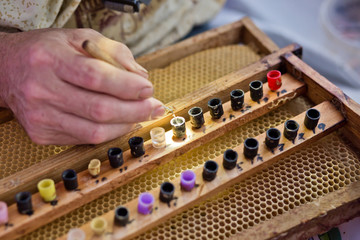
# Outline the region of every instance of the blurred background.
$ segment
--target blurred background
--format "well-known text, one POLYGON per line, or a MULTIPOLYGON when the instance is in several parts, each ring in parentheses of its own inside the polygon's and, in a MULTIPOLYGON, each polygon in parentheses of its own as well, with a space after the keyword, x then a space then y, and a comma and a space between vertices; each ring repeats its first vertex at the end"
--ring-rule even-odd
POLYGON ((214 19, 202 26, 195 28, 190 35, 212 28, 236 21, 245 16, 250 16, 257 26, 269 36, 279 47, 283 47, 291 43, 296 42, 303 46, 304 53, 303 60, 308 64, 343 90, 348 95, 360 104, 360 0, 304 0, 300 1, 292 0, 278 0, 274 1, 264 0, 247 1, 243 0, 227 0, 225 6, 214 19))

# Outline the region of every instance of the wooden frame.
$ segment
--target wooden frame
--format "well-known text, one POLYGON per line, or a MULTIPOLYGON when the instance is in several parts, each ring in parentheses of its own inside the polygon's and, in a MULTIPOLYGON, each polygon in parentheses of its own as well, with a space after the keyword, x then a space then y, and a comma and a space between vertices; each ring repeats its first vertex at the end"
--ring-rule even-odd
MULTIPOLYGON (((101 216, 106 219, 108 223, 105 235, 112 239, 130 239, 154 227, 158 224, 203 200, 207 197, 215 194, 241 180, 261 170, 304 146, 308 145, 335 130, 344 124, 344 117, 331 103, 326 101, 314 107, 320 111, 321 115, 318 127, 314 131, 306 128, 303 124, 305 112, 293 118, 300 125, 298 137, 294 141, 290 141, 283 136, 281 137, 279 146, 273 150, 269 150, 264 144, 266 132, 256 137, 259 143, 259 149, 257 157, 253 159, 246 159, 242 153, 244 145, 242 144, 234 149, 239 155, 237 162, 237 167, 231 170, 227 170, 222 167, 222 162, 223 156, 219 156, 213 160, 219 164, 218 177, 209 182, 203 180, 202 175, 203 166, 200 166, 194 170, 196 174, 196 182, 198 186, 190 192, 182 191, 180 187, 180 177, 177 178, 172 181, 175 187, 175 195, 174 203, 169 204, 160 202, 158 196, 160 191, 159 187, 150 191, 155 198, 154 209, 149 215, 142 215, 137 212, 137 198, 124 205, 129 209, 131 221, 124 227, 119 227, 114 224, 114 212, 112 211, 101 216)), ((90 227, 90 221, 81 227, 86 234, 86 239, 92 239, 97 238, 90 227)), ((284 124, 275 127, 280 130, 284 129, 284 124)), ((247 235, 242 239, 249 239, 247 235)), ((66 239, 65 236, 60 239, 66 239)))
POLYGON ((8 239, 18 237, 39 227, 89 202, 114 189, 129 182, 144 173, 166 162, 219 136, 276 108, 304 93, 306 89, 304 83, 296 80, 289 74, 285 74, 282 78, 283 84, 281 88, 276 91, 271 91, 267 85, 264 85, 264 98, 258 102, 251 101, 250 92, 245 92, 245 100, 243 109, 236 111, 232 111, 230 101, 223 104, 224 114, 222 118, 216 120, 212 119, 208 111, 204 113, 205 123, 203 127, 199 129, 192 129, 190 122, 186 122, 187 130, 187 136, 182 139, 174 139, 172 131, 166 132, 167 146, 162 149, 157 149, 153 147, 149 139, 145 144, 146 156, 138 158, 133 158, 128 149, 123 155, 125 163, 119 168, 114 169, 110 165, 108 161, 103 162, 99 176, 95 179, 91 177, 87 170, 78 173, 78 177, 79 187, 74 191, 67 191, 62 182, 56 183, 57 198, 56 207, 52 204, 43 202, 38 192, 32 196, 32 200, 34 207, 34 212, 30 217, 22 215, 17 212, 16 204, 12 204, 9 208, 9 221, 12 225, 0 232, 0 238, 4 237, 8 239))
MULTIPOLYGON (((196 104, 204 109, 208 100, 215 92, 223 101, 228 95, 229 91, 235 88, 241 88, 247 91, 250 82, 263 76, 268 69, 273 69, 278 68, 281 61, 280 56, 285 53, 292 52, 301 56, 302 50, 298 44, 293 44, 279 50, 273 42, 253 24, 249 18, 245 18, 237 22, 204 33, 164 49, 140 58, 137 60, 143 65, 150 69, 157 67, 163 67, 172 62, 188 55, 211 47, 215 47, 238 43, 242 41, 245 43, 252 43, 251 46, 255 47, 263 54, 275 52, 244 68, 229 74, 192 93, 166 104, 174 109, 176 115, 187 116, 187 111, 196 104), (175 56, 165 61, 160 60, 165 56, 175 56), (161 62, 161 64, 154 65, 155 62, 161 62), (187 49, 185 52, 178 49, 187 49), (205 42, 211 42, 211 44, 205 44, 205 42)), ((98 158, 103 162, 106 158, 106 152, 109 147, 118 146, 124 150, 128 149, 127 140, 135 134, 142 137, 146 140, 149 139, 149 130, 155 126, 161 126, 167 129, 170 129, 169 123, 171 116, 170 114, 158 120, 139 124, 136 129, 120 138, 114 140, 107 143, 96 145, 87 145, 77 146, 49 158, 24 170, 0 180, 0 199, 10 203, 14 203, 14 196, 17 192, 24 191, 36 192, 36 186, 37 182, 44 178, 51 178, 56 182, 60 181, 61 172, 66 169, 70 168, 76 171, 81 171, 87 168, 88 161, 94 158, 98 158)))

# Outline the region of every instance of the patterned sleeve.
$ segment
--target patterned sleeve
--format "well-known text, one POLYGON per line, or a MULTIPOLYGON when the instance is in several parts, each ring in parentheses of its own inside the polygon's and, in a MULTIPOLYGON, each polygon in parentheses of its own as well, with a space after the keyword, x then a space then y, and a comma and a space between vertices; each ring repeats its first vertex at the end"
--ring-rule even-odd
POLYGON ((26 31, 35 29, 53 27, 62 27, 67 22, 78 6, 81 0, 0 0, 0 30, 15 29, 22 31, 26 31))
POLYGON ((65 27, 74 28, 93 28, 107 37, 126 44, 131 50, 134 55, 140 55, 168 45, 184 37, 195 26, 203 23, 214 17, 224 4, 226 0, 152 0, 149 6, 142 5, 139 13, 133 14, 119 12, 107 9, 102 5, 101 0, 83 0, 76 11, 66 24, 65 27))

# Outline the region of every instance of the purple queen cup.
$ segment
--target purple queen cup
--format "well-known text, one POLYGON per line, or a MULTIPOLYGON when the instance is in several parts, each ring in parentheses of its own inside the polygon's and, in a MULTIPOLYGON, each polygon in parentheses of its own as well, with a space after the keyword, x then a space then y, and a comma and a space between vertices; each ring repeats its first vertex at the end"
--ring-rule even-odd
POLYGON ((196 179, 196 174, 191 170, 186 170, 181 173, 181 185, 182 189, 187 190, 185 191, 190 191, 194 188, 196 179))
POLYGON ((147 192, 143 192, 145 193, 141 193, 138 199, 138 212, 145 215, 149 214, 152 210, 154 202, 154 198, 152 194, 147 192))

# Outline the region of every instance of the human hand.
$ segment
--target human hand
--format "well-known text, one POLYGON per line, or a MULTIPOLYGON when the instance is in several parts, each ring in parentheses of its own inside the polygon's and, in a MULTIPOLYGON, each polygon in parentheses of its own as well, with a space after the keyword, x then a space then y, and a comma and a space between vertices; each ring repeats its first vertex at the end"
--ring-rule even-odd
POLYGON ((33 31, 0 35, 0 106, 12 108, 11 109, 32 140, 39 144, 96 144, 110 140, 120 136, 131 130, 135 123, 157 118, 165 113, 161 102, 152 98, 153 90, 151 82, 147 80, 147 71, 136 63, 129 49, 124 45, 106 38, 95 31, 88 29, 43 29, 33 31), (81 46, 83 41, 88 39, 96 43, 127 69, 127 71, 119 69, 105 62, 89 57, 81 46))

